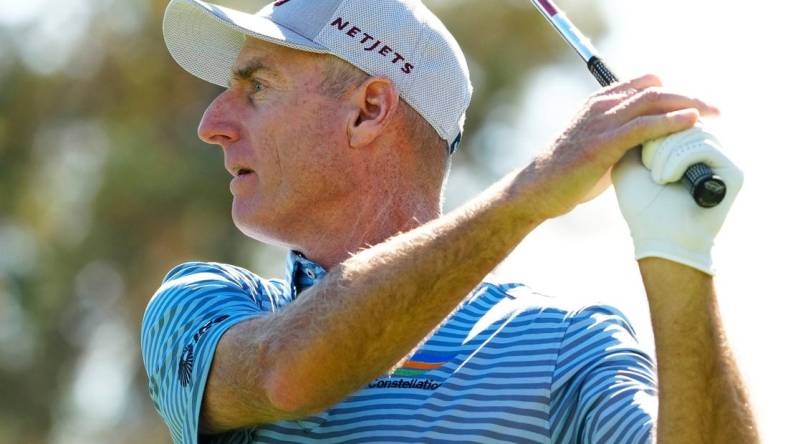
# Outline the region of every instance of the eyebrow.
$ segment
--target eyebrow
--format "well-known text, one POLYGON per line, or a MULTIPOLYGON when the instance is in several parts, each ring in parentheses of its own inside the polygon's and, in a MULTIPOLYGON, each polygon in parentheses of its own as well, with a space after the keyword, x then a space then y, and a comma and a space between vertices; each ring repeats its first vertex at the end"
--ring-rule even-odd
POLYGON ((279 72, 266 63, 264 59, 258 57, 252 59, 242 66, 237 66, 232 69, 232 80, 239 81, 249 80, 257 73, 261 71, 265 72, 268 75, 275 78, 281 78, 279 72))

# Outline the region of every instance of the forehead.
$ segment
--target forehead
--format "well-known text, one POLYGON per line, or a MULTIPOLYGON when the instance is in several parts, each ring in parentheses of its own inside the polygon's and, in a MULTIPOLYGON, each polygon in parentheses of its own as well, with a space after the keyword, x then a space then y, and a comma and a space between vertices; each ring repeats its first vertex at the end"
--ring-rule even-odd
POLYGON ((244 74, 245 77, 261 70, 270 76, 278 78, 279 80, 296 79, 319 70, 316 66, 319 62, 319 57, 313 54, 293 49, 252 38, 247 38, 236 60, 233 70, 236 74, 244 74))

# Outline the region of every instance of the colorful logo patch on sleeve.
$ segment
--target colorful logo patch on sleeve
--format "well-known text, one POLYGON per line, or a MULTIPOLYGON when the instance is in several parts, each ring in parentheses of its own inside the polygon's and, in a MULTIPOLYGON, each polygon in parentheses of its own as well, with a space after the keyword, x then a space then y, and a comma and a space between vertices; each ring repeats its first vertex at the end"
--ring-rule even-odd
POLYGON ((419 351, 414 355, 392 374, 392 376, 399 377, 404 377, 417 378, 434 369, 440 368, 455 357, 457 353, 451 354, 445 354, 419 351))

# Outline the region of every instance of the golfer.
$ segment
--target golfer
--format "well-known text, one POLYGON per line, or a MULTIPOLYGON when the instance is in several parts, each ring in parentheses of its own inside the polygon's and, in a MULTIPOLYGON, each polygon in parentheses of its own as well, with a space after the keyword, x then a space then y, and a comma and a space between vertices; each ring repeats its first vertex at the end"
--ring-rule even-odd
POLYGON ((472 88, 462 50, 441 22, 418 0, 280 0, 251 15, 196 0, 172 0, 164 16, 164 39, 174 59, 193 75, 227 88, 208 106, 198 129, 201 140, 222 148, 233 197, 232 216, 237 227, 250 238, 290 249, 286 280, 266 279, 233 265, 196 262, 174 267, 150 301, 141 326, 142 352, 153 402, 176 443, 271 443, 394 442, 641 443, 756 442, 757 436, 745 391, 725 340, 714 295, 710 248, 743 180, 740 172, 717 148, 713 137, 695 126, 698 117, 719 112, 706 102, 665 89, 653 74, 619 83, 595 93, 556 142, 529 166, 518 169, 457 210, 443 216, 440 205, 451 153, 459 147, 472 88), (537 294, 521 283, 490 282, 484 277, 540 223, 568 212, 609 184, 611 170, 622 212, 630 227, 652 318, 658 366, 642 349, 625 317, 613 307, 575 306, 537 294), (730 188, 725 201, 714 209, 700 209, 676 182, 689 164, 701 161, 713 167, 730 188), (641 150, 631 148, 668 135, 641 150))

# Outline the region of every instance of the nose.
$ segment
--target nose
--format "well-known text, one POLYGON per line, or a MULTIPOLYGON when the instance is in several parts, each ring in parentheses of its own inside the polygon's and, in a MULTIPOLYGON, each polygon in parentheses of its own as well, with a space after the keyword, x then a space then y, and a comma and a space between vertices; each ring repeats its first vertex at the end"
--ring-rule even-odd
POLYGON ((198 135, 200 139, 206 143, 220 145, 224 147, 240 138, 240 131, 237 121, 238 113, 233 109, 232 96, 231 91, 227 90, 215 98, 205 111, 200 123, 198 130, 198 135))

